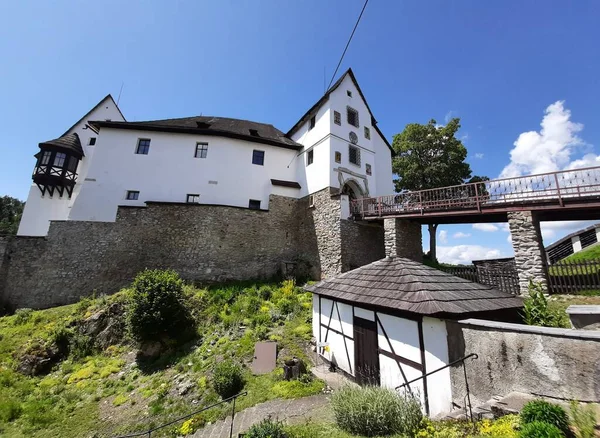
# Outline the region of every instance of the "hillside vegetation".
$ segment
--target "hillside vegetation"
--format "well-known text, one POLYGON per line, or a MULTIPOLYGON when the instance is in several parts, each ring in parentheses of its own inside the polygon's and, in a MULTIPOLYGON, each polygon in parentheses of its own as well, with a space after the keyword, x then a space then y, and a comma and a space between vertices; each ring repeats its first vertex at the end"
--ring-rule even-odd
MULTIPOLYGON (((0 435, 4 437, 56 437, 109 436, 147 429, 220 400, 213 382, 214 365, 225 361, 242 370, 242 383, 249 394, 237 401, 237 410, 277 397, 291 398, 320 393, 323 382, 307 378, 297 381, 284 381, 279 371, 255 377, 248 370, 256 341, 268 339, 278 342, 279 361, 292 356, 305 358, 311 331, 310 319, 311 297, 290 280, 279 284, 251 284, 204 288, 185 285, 183 291, 185 302, 196 328, 186 342, 178 342, 161 338, 159 358, 141 357, 139 347, 127 329, 127 313, 131 306, 133 290, 125 289, 112 296, 83 300, 77 304, 39 311, 21 310, 14 315, 0 318, 0 435)), ((216 408, 187 423, 186 432, 221 417, 225 408, 216 408)), ((162 432, 164 436, 182 435, 181 423, 162 432)))
POLYGON ((600 261, 600 244, 596 244, 591 246, 587 247, 576 253, 572 254, 564 259, 562 261, 575 263, 579 262, 596 261, 600 261))

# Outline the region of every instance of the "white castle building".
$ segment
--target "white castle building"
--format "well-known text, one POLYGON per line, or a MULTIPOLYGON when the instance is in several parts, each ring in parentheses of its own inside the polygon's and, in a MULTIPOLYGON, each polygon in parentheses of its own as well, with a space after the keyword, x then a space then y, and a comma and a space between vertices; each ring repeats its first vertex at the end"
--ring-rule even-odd
POLYGON ((47 236, 51 221, 80 221, 115 222, 119 206, 144 206, 148 202, 194 203, 268 210, 270 194, 299 199, 327 188, 338 189, 342 195, 342 220, 349 216, 348 198, 393 194, 392 171, 392 148, 381 132, 352 71, 348 70, 304 116, 286 133, 269 124, 219 117, 204 116, 128 123, 111 96, 107 96, 57 139, 40 143, 33 179, 18 232, 18 236, 47 236))

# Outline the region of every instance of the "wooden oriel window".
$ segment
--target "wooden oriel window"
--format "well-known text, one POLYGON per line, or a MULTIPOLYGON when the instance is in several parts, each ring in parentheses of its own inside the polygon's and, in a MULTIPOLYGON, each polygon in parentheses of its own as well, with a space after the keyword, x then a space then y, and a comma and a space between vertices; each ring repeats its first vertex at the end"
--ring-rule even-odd
POLYGON ((54 158, 53 165, 55 167, 64 167, 64 164, 67 156, 66 154, 61 152, 57 152, 54 158))
POLYGON ((264 165, 264 160, 265 152, 260 150, 253 150, 252 163, 256 165, 264 165))
POLYGON ((149 149, 151 140, 149 139, 138 139, 138 143, 136 149, 136 154, 141 154, 146 155, 149 153, 149 149))
POLYGON ((207 156, 208 147, 208 143, 202 142, 198 142, 196 146, 195 157, 196 158, 206 158, 207 156))
POLYGON ((349 106, 347 108, 347 122, 351 125, 357 127, 359 127, 359 115, 358 111, 349 106))
POLYGON ((40 165, 48 165, 50 161, 51 156, 51 152, 49 151, 44 151, 41 158, 40 163, 40 165))
POLYGON ((135 191, 129 190, 128 192, 127 190, 126 199, 129 200, 138 200, 139 198, 139 191, 135 191))

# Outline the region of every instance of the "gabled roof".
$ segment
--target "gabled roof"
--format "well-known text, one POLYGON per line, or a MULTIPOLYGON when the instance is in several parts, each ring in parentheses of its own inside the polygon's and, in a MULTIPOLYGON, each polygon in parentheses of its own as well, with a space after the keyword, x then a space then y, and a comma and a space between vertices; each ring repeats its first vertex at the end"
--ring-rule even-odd
POLYGON ((424 315, 455 315, 521 308, 522 300, 509 294, 495 289, 489 286, 471 282, 405 258, 388 257, 305 288, 307 290, 328 297, 345 301, 424 315))
POLYGON ((114 100, 111 94, 109 94, 106 96, 97 104, 82 117, 69 128, 63 135, 64 136, 65 135, 78 124, 84 120, 96 109, 103 104, 106 100, 110 99, 113 103, 123 118, 125 120, 126 120, 120 109, 114 100))
POLYGON ((64 135, 56 139, 50 140, 39 144, 40 149, 44 147, 50 147, 60 149, 70 153, 80 158, 84 156, 84 154, 79 137, 77 133, 70 134, 64 135))
POLYGON ((390 150, 394 153, 392 146, 377 126, 377 122, 359 85, 351 68, 349 68, 327 91, 298 121, 286 134, 290 138, 302 125, 308 121, 313 114, 317 112, 320 107, 328 100, 330 95, 340 86, 347 75, 350 77, 364 102, 371 116, 371 124, 379 134, 390 150))
POLYGON ((300 150, 303 146, 290 139, 282 132, 270 124, 259 123, 246 120, 207 116, 196 116, 191 117, 149 121, 133 122, 95 121, 90 123, 97 128, 106 127, 116 129, 126 129, 165 132, 187 133, 191 134, 220 136, 234 138, 296 150, 300 150))

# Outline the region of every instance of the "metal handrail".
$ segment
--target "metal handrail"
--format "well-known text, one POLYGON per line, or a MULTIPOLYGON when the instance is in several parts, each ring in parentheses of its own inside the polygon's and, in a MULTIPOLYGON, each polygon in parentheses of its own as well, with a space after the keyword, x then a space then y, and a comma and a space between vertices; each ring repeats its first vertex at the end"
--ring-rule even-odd
POLYGON ((478 355, 476 353, 472 353, 468 355, 451 362, 448 364, 435 370, 431 371, 403 384, 396 387, 395 390, 399 390, 406 386, 411 387, 409 385, 440 371, 453 366, 459 363, 462 363, 465 380, 466 396, 468 401, 469 413, 472 422, 473 420, 473 416, 471 404, 469 387, 468 382, 465 363, 466 359, 473 358, 474 360, 478 359, 478 355))
POLYGON ((216 403, 203 408, 159 426, 152 428, 142 432, 137 432, 132 434, 124 435, 119 436, 114 438, 130 438, 144 436, 151 437, 152 432, 159 430, 172 425, 183 420, 187 419, 212 408, 216 407, 229 402, 232 402, 231 424, 230 431, 230 438, 232 438, 233 432, 233 426, 235 415, 235 402, 238 397, 247 395, 247 391, 244 391, 233 396, 216 403))

